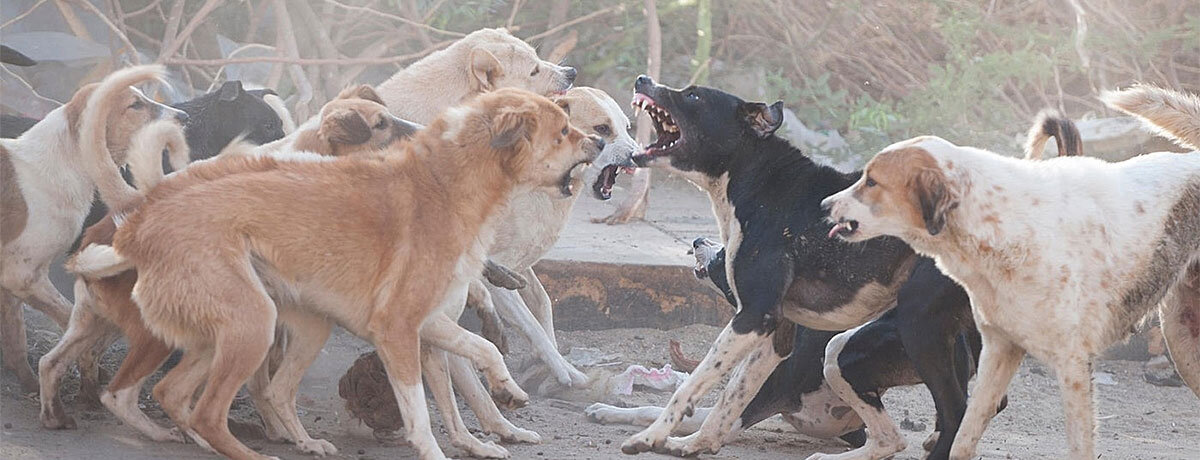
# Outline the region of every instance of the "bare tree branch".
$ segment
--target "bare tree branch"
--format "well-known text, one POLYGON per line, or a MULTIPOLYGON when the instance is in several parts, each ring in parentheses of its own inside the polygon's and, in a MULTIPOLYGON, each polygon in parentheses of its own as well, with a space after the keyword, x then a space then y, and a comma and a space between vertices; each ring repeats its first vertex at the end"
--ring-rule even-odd
POLYGON ((440 29, 423 23, 399 16, 385 13, 366 7, 348 5, 332 0, 324 0, 326 3, 331 4, 350 11, 365 13, 392 20, 413 26, 439 34, 454 37, 465 37, 467 34, 440 29))
MULTIPOLYGON (((178 36, 172 37, 170 41, 165 41, 163 50, 160 53, 156 62, 163 62, 168 58, 174 55, 200 24, 217 6, 224 2, 224 0, 208 0, 201 7, 184 28, 178 36)), ((180 0, 179 4, 184 3, 180 0)))
POLYGON ((44 4, 50 0, 39 0, 27 10, 16 16, 12 19, 0 25, 0 30, 8 26, 13 23, 17 22, 31 14, 39 7, 44 4))
POLYGON ((625 4, 618 4, 604 9, 598 10, 570 21, 564 23, 549 29, 543 32, 526 38, 527 41, 535 41, 555 34, 562 30, 603 15, 624 11, 625 4))

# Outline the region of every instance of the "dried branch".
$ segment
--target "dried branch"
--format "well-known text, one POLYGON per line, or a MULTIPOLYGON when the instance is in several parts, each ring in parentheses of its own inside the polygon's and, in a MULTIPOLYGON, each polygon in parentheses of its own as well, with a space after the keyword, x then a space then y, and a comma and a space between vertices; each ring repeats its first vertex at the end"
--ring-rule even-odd
POLYGON ((175 65, 222 66, 233 64, 264 63, 274 63, 294 65, 379 65, 401 63, 416 60, 453 43, 453 41, 443 41, 436 44, 431 48, 414 53, 396 56, 380 58, 352 58, 330 59, 314 59, 294 58, 278 56, 264 56, 237 58, 215 59, 188 59, 178 58, 168 59, 165 63, 175 65))
POLYGON ((625 4, 618 4, 607 8, 599 10, 564 23, 538 34, 526 38, 526 41, 535 41, 555 34, 565 29, 586 21, 593 19, 597 17, 613 13, 624 11, 625 4))
POLYGON ((88 10, 98 17, 113 33, 123 44, 129 50, 129 54, 134 65, 139 65, 141 62, 136 48, 130 41, 127 35, 123 33, 121 29, 116 26, 106 15, 87 0, 75 0, 81 7, 88 10))
MULTIPOLYGON (((164 41, 165 45, 156 62, 163 62, 177 52, 185 40, 189 39, 191 35, 204 19, 225 0, 207 0, 187 24, 179 35, 173 37, 168 41, 164 41)), ((180 0, 179 4, 184 3, 180 0)))
POLYGON ((0 30, 8 26, 13 23, 17 22, 31 14, 39 7, 44 4, 50 0, 39 0, 27 10, 16 16, 12 19, 0 25, 0 30))
POLYGON ((421 22, 411 20, 400 16, 384 13, 371 8, 348 5, 332 0, 323 0, 328 4, 334 5, 340 8, 361 13, 365 13, 403 23, 425 30, 439 34, 454 37, 465 37, 467 34, 440 29, 421 22))

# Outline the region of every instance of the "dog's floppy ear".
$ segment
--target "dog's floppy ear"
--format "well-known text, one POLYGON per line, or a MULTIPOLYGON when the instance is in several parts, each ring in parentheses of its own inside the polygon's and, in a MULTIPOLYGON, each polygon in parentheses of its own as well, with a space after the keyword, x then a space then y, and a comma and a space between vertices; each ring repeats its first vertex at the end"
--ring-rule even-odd
POLYGON ((372 137, 371 129, 363 118, 357 111, 349 109, 338 109, 324 116, 319 129, 322 136, 330 141, 328 142, 349 145, 355 145, 367 142, 372 137))
POLYGON ((945 175, 938 169, 921 169, 913 179, 913 190, 926 228, 930 235, 936 236, 944 229, 947 219, 947 214, 959 205, 953 191, 947 185, 945 175))
POLYGON ((741 115, 743 119, 759 138, 765 138, 771 135, 782 126, 783 118, 783 101, 779 101, 769 106, 763 103, 753 102, 743 103, 739 109, 741 115))
POLYGON ((498 59, 490 52, 481 48, 476 48, 471 50, 470 55, 470 65, 469 72, 471 77, 472 87, 476 92, 486 92, 495 89, 495 83, 504 74, 502 66, 498 59))
POLYGON ((381 105, 386 105, 374 88, 369 85, 363 84, 346 88, 339 93, 336 99, 361 99, 377 103, 381 105))
POLYGON ((565 96, 563 97, 555 100, 556 105, 563 109, 569 116, 571 112, 570 103, 565 96))
POLYGON ((230 81, 226 81, 218 90, 218 100, 228 102, 236 100, 243 92, 243 87, 241 82, 237 80, 230 81))
POLYGON ((492 124, 492 131, 493 135, 490 144, 493 149, 500 150, 511 149, 517 146, 520 142, 529 139, 536 128, 537 115, 537 107, 532 104, 524 104, 519 106, 500 108, 494 118, 492 124))

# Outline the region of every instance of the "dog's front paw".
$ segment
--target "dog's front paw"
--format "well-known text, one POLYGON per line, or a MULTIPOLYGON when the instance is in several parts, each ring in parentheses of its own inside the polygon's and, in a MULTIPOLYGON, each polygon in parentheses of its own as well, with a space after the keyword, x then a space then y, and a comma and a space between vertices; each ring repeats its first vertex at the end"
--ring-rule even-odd
POLYGON ((611 405, 600 403, 595 403, 585 408, 584 412, 588 420, 595 423, 606 424, 615 422, 614 416, 620 409, 611 405))
POLYGON ((514 426, 510 426, 494 432, 504 443, 509 443, 540 444, 542 440, 539 434, 533 431, 524 429, 514 426))
POLYGON ((661 447, 654 450, 657 453, 679 457, 689 457, 704 453, 709 454, 715 454, 719 451, 721 446, 719 442, 714 442, 701 438, 698 432, 682 438, 667 438, 661 447))
POLYGON ((307 440, 297 442, 296 445, 302 452, 319 456, 333 455, 337 454, 338 451, 334 444, 328 441, 320 439, 311 438, 307 440))
POLYGON ((636 434, 625 441, 621 446, 622 452, 626 454, 636 454, 646 452, 655 451, 663 446, 667 438, 667 434, 660 434, 652 426, 636 434))
POLYGON ((529 395, 525 392, 510 379, 505 381, 503 384, 493 386, 491 390, 491 394, 494 401, 499 406, 510 410, 520 408, 526 406, 529 402, 529 395))
POLYGON ((53 430, 66 429, 74 429, 78 426, 73 418, 66 414, 60 399, 56 397, 47 405, 43 405, 40 415, 40 419, 41 423, 44 428, 53 430))

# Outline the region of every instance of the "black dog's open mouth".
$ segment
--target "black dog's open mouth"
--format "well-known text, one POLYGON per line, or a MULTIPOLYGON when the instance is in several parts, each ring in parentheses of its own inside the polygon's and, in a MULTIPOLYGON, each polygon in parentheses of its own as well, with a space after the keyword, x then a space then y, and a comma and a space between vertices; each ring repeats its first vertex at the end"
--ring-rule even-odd
POLYGON ((669 154, 671 149, 678 147, 682 142, 682 132, 668 111, 660 106, 650 97, 641 93, 636 93, 631 104, 635 110, 644 110, 651 117, 656 132, 657 138, 652 144, 646 147, 645 151, 634 157, 643 157, 643 160, 669 154))
POLYGON ((839 236, 847 238, 853 235, 859 229, 859 222, 855 220, 848 220, 843 218, 836 223, 831 229, 828 235, 829 238, 833 238, 839 236))
POLYGON ((573 196, 573 192, 572 187, 574 180, 576 169, 583 165, 589 165, 591 161, 582 161, 575 164, 565 172, 560 180, 559 186, 563 197, 568 197, 573 196))
POLYGON ((617 165, 607 165, 601 171, 599 176, 593 184, 592 188, 596 198, 603 200, 607 200, 611 198, 612 193, 612 189, 619 174, 622 168, 617 165))

